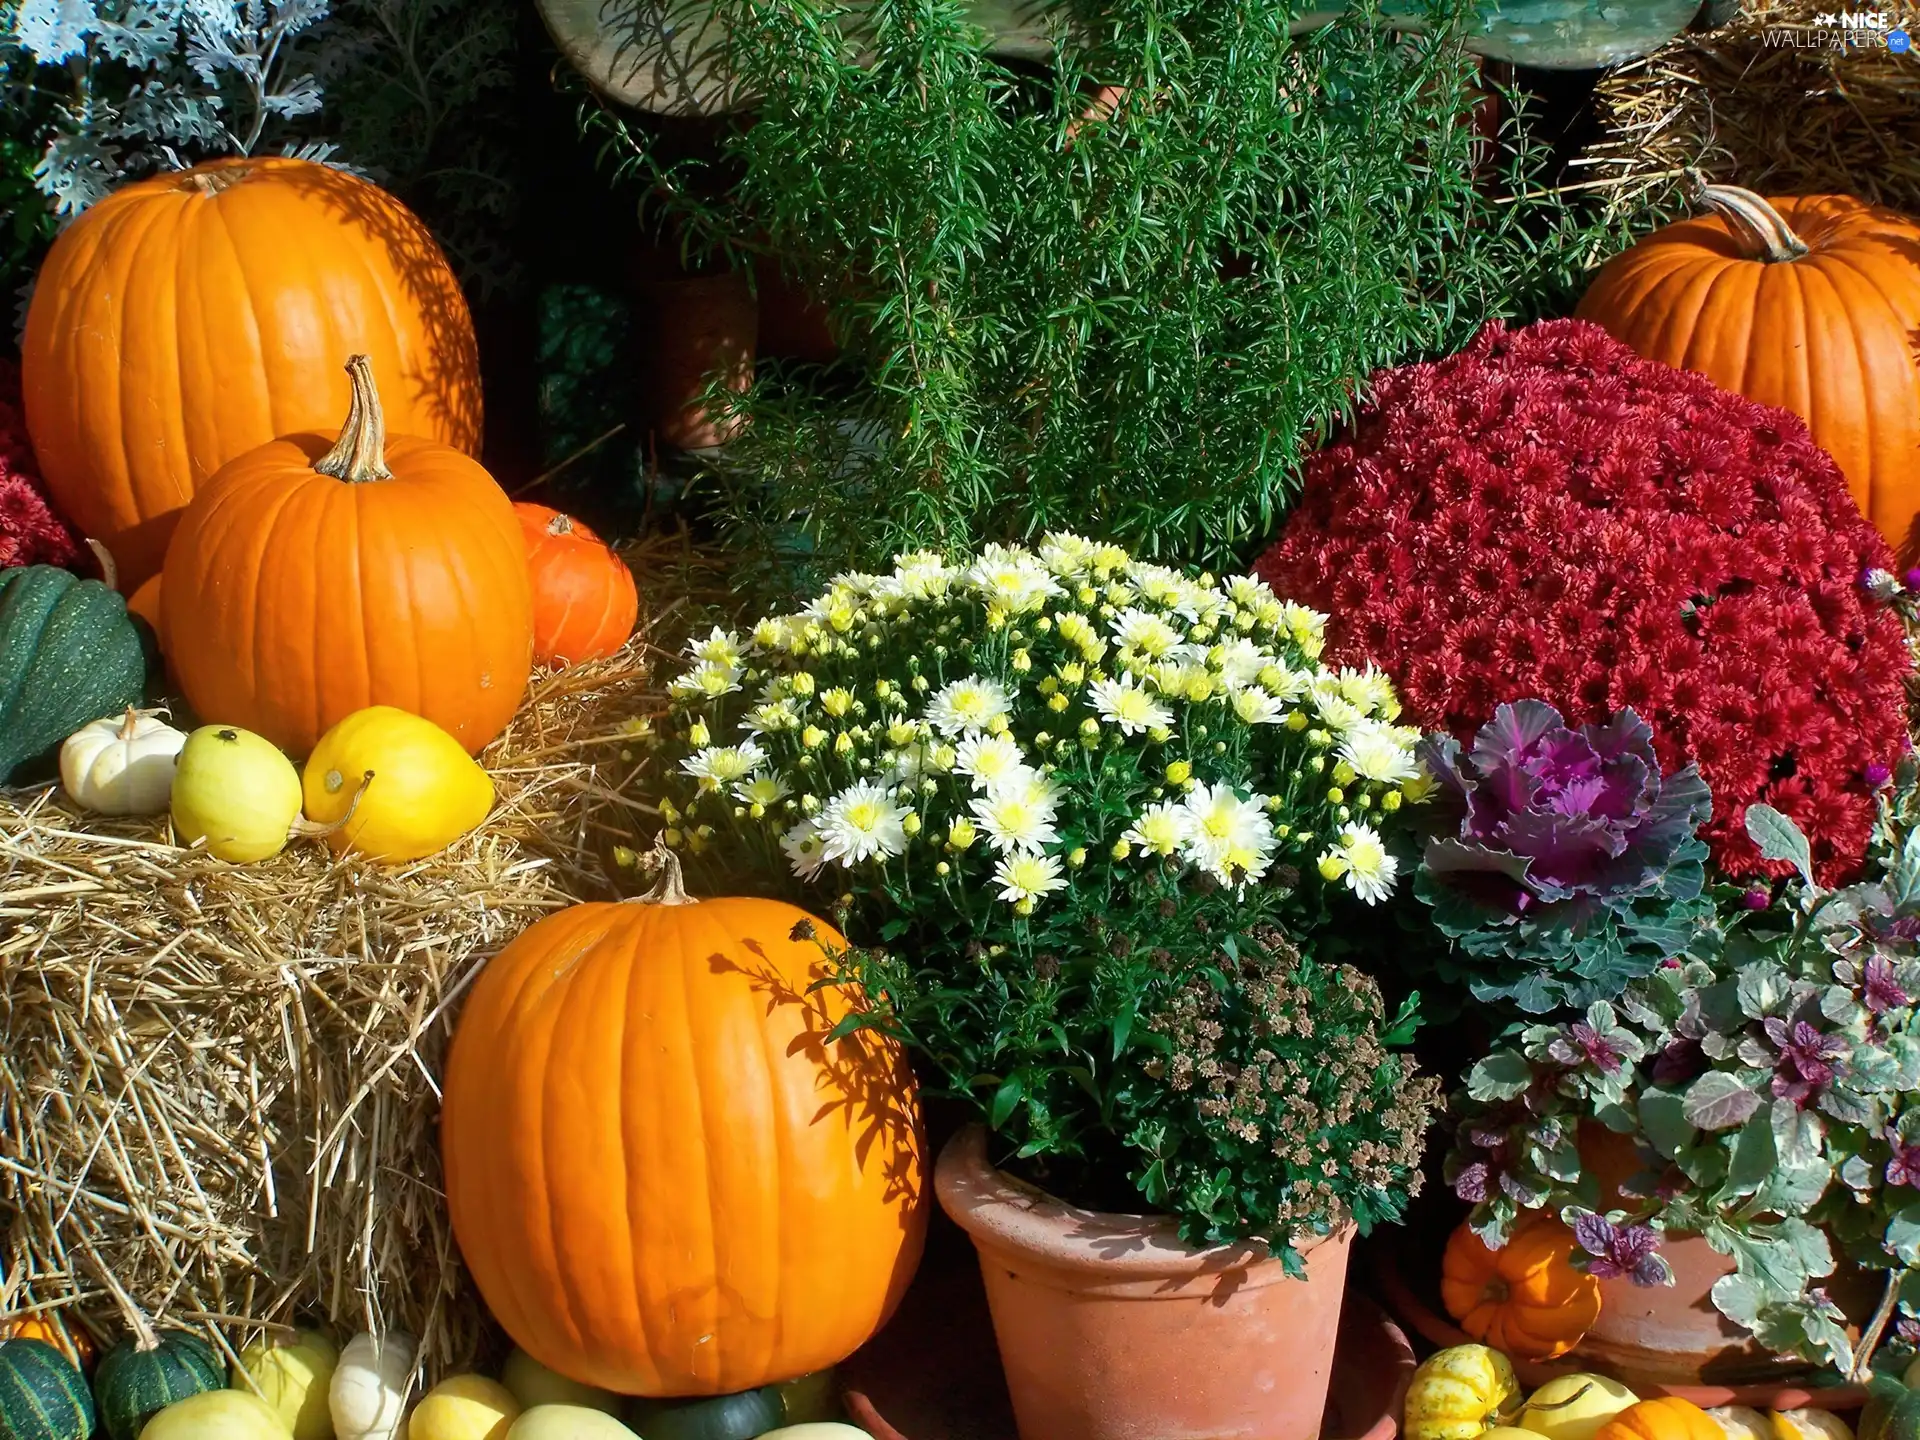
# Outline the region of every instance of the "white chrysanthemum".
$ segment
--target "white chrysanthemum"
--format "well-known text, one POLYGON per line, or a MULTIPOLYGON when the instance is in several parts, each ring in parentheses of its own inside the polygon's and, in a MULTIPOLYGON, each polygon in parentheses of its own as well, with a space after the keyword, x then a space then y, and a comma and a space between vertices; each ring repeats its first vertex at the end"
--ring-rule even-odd
POLYGON ((1237 637, 1213 647, 1206 652, 1206 663, 1218 673, 1229 687, 1235 688, 1252 686, 1266 667, 1274 663, 1274 656, 1266 649, 1243 637, 1237 637))
POLYGON ((766 761, 767 753, 751 740, 734 746, 705 746, 681 761, 680 770, 699 780, 699 788, 704 791, 717 791, 744 779, 766 761))
POLYGON ((1321 857, 1321 872, 1331 878, 1344 877, 1348 887, 1366 903, 1372 905, 1388 897, 1393 891, 1398 876, 1398 861, 1386 849, 1376 830, 1364 824, 1354 824, 1344 828, 1340 841, 1321 857))
POLYGON ((1370 663, 1365 669, 1346 668, 1339 672, 1340 691, 1343 697, 1369 715, 1391 720, 1398 714, 1400 706, 1390 679, 1370 663))
POLYGON ((1292 702, 1299 699, 1307 693, 1310 687, 1310 678, 1308 674, 1294 670, 1277 661, 1262 669, 1256 678, 1263 688, 1280 700, 1292 702))
POLYGON ((1184 581, 1174 605, 1175 611, 1194 625, 1212 624, 1226 614, 1231 605, 1220 591, 1191 581, 1184 581))
POLYGON ((1319 717, 1327 728, 1339 734, 1343 734, 1365 723, 1368 719, 1362 709, 1344 697, 1337 676, 1322 672, 1314 677, 1308 687, 1308 694, 1319 717))
POLYGON ((1278 724, 1286 718, 1289 708, 1286 703, 1263 689, 1253 688, 1237 688, 1230 691, 1231 702, 1235 713, 1242 723, 1249 725, 1278 724))
POLYGON ((739 682, 743 672, 739 666, 703 662, 673 679, 667 687, 670 695, 678 699, 702 698, 713 699, 742 689, 739 682))
POLYGON ((1403 740, 1395 728, 1376 721, 1365 721, 1347 730, 1338 750, 1338 757, 1349 765, 1356 774, 1368 780, 1388 784, 1400 784, 1415 778, 1420 773, 1412 750, 1403 740))
POLYGON ((918 551, 896 557, 894 575, 883 580, 876 590, 879 597, 909 602, 935 598, 945 595, 960 572, 934 551, 918 551))
POLYGON ((707 638, 690 640, 686 647, 686 653, 697 661, 737 671, 741 667, 746 650, 746 643, 737 633, 715 626, 707 638))
POLYGON ((970 809, 995 848, 1003 852, 1022 850, 1036 851, 1059 838, 1054 822, 1058 801, 1058 791, 1037 774, 1024 783, 1008 785, 972 801, 970 809))
POLYGON ((1326 618, 1323 614, 1290 601, 1280 605, 1280 622, 1295 641, 1312 654, 1318 654, 1320 644, 1324 639, 1326 618))
POLYGON ((1174 720, 1172 712, 1158 702, 1151 693, 1141 688, 1129 676, 1097 682, 1091 687, 1090 700, 1102 719, 1117 725, 1125 735, 1130 735, 1157 728, 1171 727, 1174 720))
POLYGON ((967 580, 990 606, 999 606, 1013 615, 1041 609, 1048 598, 1065 594, 1060 586, 1031 552, 1015 547, 989 545, 967 573, 967 580))
POLYGON ((873 858, 891 858, 906 850, 905 811, 884 786, 868 781, 859 781, 830 799, 816 821, 823 839, 825 858, 849 865, 873 858))
POLYGON ((764 618, 756 623, 753 632, 753 641, 761 650, 793 653, 803 647, 811 621, 803 615, 783 615, 764 618))
POLYGON ((1000 898, 1014 904, 1030 906, 1040 898, 1066 887, 1059 860, 1053 856, 1024 853, 1016 853, 1001 858, 996 864, 993 875, 994 880, 1000 887, 1000 898))
POLYGON ((1178 570, 1149 562, 1137 561, 1127 567, 1126 574, 1143 598, 1168 609, 1176 607, 1190 589, 1190 582, 1178 570))
POLYGON ((1227 592, 1233 602, 1251 613, 1257 614, 1264 608, 1278 605, 1277 598, 1269 586, 1255 576, 1243 574, 1230 577, 1225 581, 1227 592))
POLYGON ((1272 827, 1259 797, 1244 801, 1229 786, 1200 784, 1191 789, 1184 802, 1187 824, 1183 853, 1192 863, 1227 883, 1259 879, 1270 865, 1276 842, 1272 827))
POLYGON ((954 770, 968 776, 976 789, 990 793, 1011 784, 1023 784, 1035 775, 1018 743, 1006 735, 975 734, 962 741, 957 748, 954 770))
POLYGON ((1059 616, 1056 622, 1056 632, 1062 642, 1075 648, 1088 663, 1098 663, 1106 654, 1108 645, 1090 621, 1079 612, 1068 612, 1059 616))
POLYGON ((776 775, 755 775, 733 786, 733 796, 744 804, 771 807, 790 794, 790 788, 784 779, 776 775))
POLYGON ((801 822, 790 829, 781 838, 779 844, 795 875, 802 879, 811 879, 826 861, 824 842, 815 823, 809 820, 801 822))
POLYGON ((1181 849, 1186 840, 1189 818, 1185 807, 1177 802, 1162 802, 1148 806, 1124 835, 1125 842, 1144 851, 1161 856, 1171 856, 1181 849))
POLYGON ((926 719, 944 735, 952 736, 984 730, 994 719, 1007 716, 1012 698, 1006 689, 996 681, 977 676, 948 683, 933 696, 926 710, 926 719))
POLYGON ((1091 542, 1070 532, 1050 532, 1045 536, 1039 549, 1039 559, 1050 573, 1063 579, 1076 578, 1088 572, 1092 567, 1098 548, 1091 542))
POLYGON ((1113 621, 1113 632, 1122 644, 1151 660, 1163 660, 1183 642, 1183 636, 1162 617, 1136 608, 1130 608, 1121 612, 1113 621))
POLYGON ((794 703, 786 698, 767 701, 750 709, 742 720, 742 727, 755 734, 762 735, 799 728, 800 718, 794 703))
POLYGON ((1187 659, 1156 665, 1149 674, 1154 684, 1161 693, 1171 698, 1200 703, 1212 698, 1218 688, 1217 676, 1204 665, 1187 659))

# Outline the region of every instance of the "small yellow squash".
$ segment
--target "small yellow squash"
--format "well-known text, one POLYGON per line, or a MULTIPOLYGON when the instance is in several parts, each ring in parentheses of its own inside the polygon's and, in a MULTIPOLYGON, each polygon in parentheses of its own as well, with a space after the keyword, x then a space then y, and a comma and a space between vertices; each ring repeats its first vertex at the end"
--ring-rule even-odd
POLYGON ((1510 1427, 1522 1408, 1523 1394, 1508 1357, 1483 1345, 1468 1344, 1437 1351, 1417 1368, 1407 1392, 1402 1433, 1409 1440, 1476 1440, 1491 1429, 1510 1427))
POLYGON ((503 1384, 477 1375, 460 1375, 442 1381, 422 1399, 410 1416, 405 1434, 406 1440, 504 1440, 523 1409, 503 1384))
POLYGON ((187 736, 159 718, 158 712, 129 709, 124 714, 95 721, 69 736, 59 751, 62 783, 73 800, 88 811, 105 815, 154 816, 168 810, 176 762, 187 736))
POLYGON ((398 864, 437 853, 483 821, 493 805, 494 788, 485 771, 452 736, 428 720, 391 706, 372 706, 345 717, 322 737, 306 762, 302 783, 307 817, 318 824, 339 824, 328 840, 336 851, 352 848, 373 858, 398 864))
POLYGON ((302 796, 299 776, 285 755, 264 738, 233 726, 206 726, 190 734, 181 750, 172 785, 171 802, 175 832, 183 843, 192 844, 204 840, 207 851, 218 858, 240 864, 269 859, 285 847, 300 817, 302 796))
POLYGON ((520 1406, 526 1409, 543 1406, 565 1406, 591 1409, 618 1416, 623 1406, 623 1397, 573 1380, 549 1369, 517 1347, 511 1353, 502 1370, 502 1380, 520 1406))
POLYGON ((1774 1440, 1855 1440, 1853 1430, 1844 1419, 1828 1410, 1813 1408, 1771 1412, 1770 1419, 1774 1440))
POLYGON ((1710 1409, 1706 1412, 1720 1429, 1727 1440, 1774 1440, 1773 1426, 1769 1417, 1759 1410, 1742 1406, 1727 1406, 1710 1409))
POLYGON ((285 1423, 295 1440, 334 1440, 329 1405, 329 1386, 338 1361, 338 1350, 330 1338, 321 1331, 303 1330, 291 1335, 281 1334, 267 1336, 242 1350, 230 1378, 234 1391, 257 1392, 285 1423))
POLYGON ((549 1403, 531 1408, 514 1421, 507 1433, 507 1440, 639 1440, 634 1432, 608 1414, 589 1407, 549 1403))
POLYGON ((233 1390, 214 1390, 193 1395, 161 1410, 141 1429, 138 1440, 289 1440, 290 1433, 279 1414, 258 1396, 233 1390))
POLYGON ((1515 1425, 1551 1440, 1591 1440, 1602 1426, 1619 1413, 1637 1402, 1638 1397, 1616 1379, 1595 1374, 1581 1373, 1554 1378, 1533 1393, 1515 1425))

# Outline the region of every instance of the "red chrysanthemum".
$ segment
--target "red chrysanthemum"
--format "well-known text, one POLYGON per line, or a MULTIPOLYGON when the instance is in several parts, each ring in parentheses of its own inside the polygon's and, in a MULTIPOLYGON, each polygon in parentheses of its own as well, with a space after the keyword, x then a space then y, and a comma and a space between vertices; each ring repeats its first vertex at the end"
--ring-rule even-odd
POLYGON ((1279 592, 1330 612, 1328 660, 1346 665, 1372 660, 1395 677, 1410 721, 1468 739, 1502 701, 1539 697, 1578 725, 1630 705, 1654 728, 1663 767, 1696 762, 1713 789, 1714 817, 1704 833, 1730 876, 1785 873, 1762 860, 1743 828, 1747 806, 1763 800, 1789 815, 1810 836, 1821 880, 1836 884, 1859 871, 1876 810, 1871 787, 1907 746, 1902 688, 1909 661, 1899 619, 1862 589, 1863 571, 1892 568, 1890 550, 1852 502, 1838 469, 1797 418, 1720 390, 1702 376, 1641 359, 1592 323, 1558 319, 1514 331, 1492 324, 1459 356, 1378 374, 1371 404, 1351 433, 1310 460, 1303 500, 1257 569, 1279 592))
POLYGON ((20 404, 19 369, 11 362, 0 359, 0 569, 32 564, 48 564, 70 568, 78 565, 84 552, 81 537, 53 511, 41 487, 20 404))

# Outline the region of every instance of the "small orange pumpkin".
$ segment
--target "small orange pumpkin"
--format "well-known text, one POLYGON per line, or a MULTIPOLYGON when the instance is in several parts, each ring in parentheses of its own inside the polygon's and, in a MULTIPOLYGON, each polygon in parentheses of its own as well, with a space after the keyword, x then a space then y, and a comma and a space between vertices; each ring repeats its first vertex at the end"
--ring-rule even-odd
POLYGON ((1534 1362, 1552 1359, 1572 1351, 1598 1318, 1602 1301, 1599 1281, 1569 1264, 1575 1240, 1570 1229, 1556 1220, 1544 1218, 1522 1225, 1500 1250, 1491 1250, 1465 1222, 1451 1235, 1443 1259, 1442 1296, 1447 1311, 1467 1335, 1504 1353, 1534 1362))
POLYGON ((533 595, 534 656, 541 665, 578 663, 615 653, 631 635, 638 616, 638 596, 631 570, 591 529, 569 515, 544 506, 525 502, 514 505, 525 536, 533 595))
POLYGON ((37 1312, 0 1319, 0 1341, 27 1339, 40 1341, 56 1349, 83 1372, 90 1372, 97 1356, 91 1336, 81 1327, 68 1324, 50 1312, 37 1312))
POLYGON ((1686 1400, 1672 1397, 1661 1397, 1640 1401, 1617 1414, 1596 1432, 1595 1440, 1724 1440, 1724 1433, 1716 1421, 1698 1406, 1686 1400))
POLYGON ((460 451, 426 438, 388 435, 367 356, 355 356, 349 364, 353 399, 340 440, 301 434, 274 441, 228 464, 194 496, 168 550, 159 603, 170 668, 196 713, 255 733, 301 757, 340 719, 375 705, 389 705, 432 721, 473 754, 504 729, 523 698, 532 662, 532 605, 524 543, 509 500, 484 469, 460 451))

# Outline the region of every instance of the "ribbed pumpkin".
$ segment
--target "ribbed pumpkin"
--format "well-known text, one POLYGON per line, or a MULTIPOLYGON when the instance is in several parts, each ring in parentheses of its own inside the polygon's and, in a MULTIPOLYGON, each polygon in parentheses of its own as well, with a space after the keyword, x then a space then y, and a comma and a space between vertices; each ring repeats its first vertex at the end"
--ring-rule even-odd
POLYGON ((1455 1229, 1443 1254, 1442 1299, 1448 1313, 1468 1336, 1510 1356, 1535 1361, 1555 1358, 1575 1348, 1599 1315, 1602 1297, 1599 1281, 1568 1263, 1575 1243, 1571 1230, 1556 1220, 1541 1218, 1519 1227, 1500 1250, 1491 1250, 1465 1222, 1455 1229))
POLYGON ((96 1418, 92 1398, 80 1371, 54 1347, 37 1339, 19 1338, 0 1343, 0 1440, 85 1440, 92 1433, 96 1418))
POLYGON ((22 349, 27 422, 48 488, 82 531, 109 544, 131 592, 159 568, 174 515, 222 465, 280 436, 325 428, 344 411, 348 393, 337 368, 346 354, 366 352, 389 383, 394 429, 479 452, 481 399, 476 342, 462 291, 427 229, 395 199, 363 180, 312 162, 271 157, 214 162, 124 187, 85 213, 56 241, 37 278, 22 349))
POLYGON ((55 749, 73 732, 104 716, 122 713, 141 699, 147 674, 148 652, 119 595, 106 585, 48 565, 0 570, 0 784, 6 784, 19 764, 55 749))
POLYGON ((64 1321, 51 1311, 11 1317, 0 1321, 0 1342, 22 1339, 37 1340, 52 1346, 84 1373, 91 1368, 96 1357, 93 1340, 89 1333, 77 1324, 64 1321))
POLYGON ((176 1402, 201 1393, 225 1389, 227 1374, 212 1348, 201 1336, 182 1331, 165 1331, 122 1340, 102 1358, 94 1378, 94 1392, 98 1405, 100 1422, 110 1440, 136 1440, 149 1419, 176 1402))
POLYGON ((1725 1440, 1720 1427, 1705 1411, 1691 1402, 1675 1397, 1659 1397, 1641 1401, 1621 1412, 1598 1431, 1594 1440, 1725 1440))
POLYGON ((522 699, 532 662, 531 602, 523 539, 506 495, 474 460, 434 440, 388 434, 367 356, 354 356, 349 417, 337 443, 313 434, 280 439, 230 463, 195 496, 169 547, 161 605, 172 670, 195 711, 256 732, 300 757, 335 723, 374 704, 391 705, 433 721, 473 754, 502 730, 522 699))
POLYGON ((922 1148, 912 1077, 899 1051, 867 1031, 826 1043, 850 1002, 837 988, 807 993, 825 969, 820 944, 793 935, 803 925, 836 947, 840 938, 790 905, 754 899, 687 900, 669 855, 661 885, 643 901, 576 905, 531 927, 488 965, 466 1005, 448 1060, 442 1128, 448 1202, 459 1247, 496 1319, 529 1355, 564 1376, 620 1393, 659 1396, 728 1394, 818 1371, 846 1357, 884 1323, 910 1280, 923 1239, 922 1148))
POLYGON ((633 573, 591 529, 570 516, 547 507, 524 502, 514 505, 525 535, 534 601, 535 658, 540 664, 577 663, 615 653, 631 635, 639 612, 633 573))
POLYGON ((1838 463, 1861 510, 1904 557, 1914 558, 1914 518, 1920 507, 1920 283, 1920 221, 1843 195, 1766 199, 1736 186, 1705 186, 1700 198, 1711 214, 1662 228, 1605 265, 1579 304, 1577 315, 1597 322, 1645 357, 1705 374, 1724 388, 1798 414, 1838 463))

